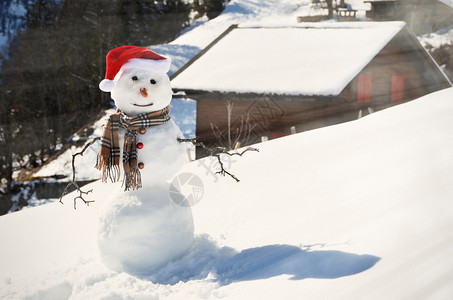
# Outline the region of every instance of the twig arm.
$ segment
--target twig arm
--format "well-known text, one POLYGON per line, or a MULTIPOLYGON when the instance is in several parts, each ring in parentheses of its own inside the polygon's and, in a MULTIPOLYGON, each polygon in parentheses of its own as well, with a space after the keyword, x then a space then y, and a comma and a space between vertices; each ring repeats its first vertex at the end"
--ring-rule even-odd
POLYGON ((101 137, 96 137, 85 145, 83 149, 79 152, 76 153, 72 155, 72 161, 73 177, 72 181, 75 182, 75 176, 76 172, 75 167, 75 157, 79 155, 82 156, 83 156, 84 153, 88 148, 89 147, 97 141, 100 140, 101 137))
POLYGON ((72 186, 76 187, 75 188, 79 193, 79 195, 74 198, 74 209, 76 209, 76 205, 77 199, 81 199, 88 207, 89 203, 96 202, 93 200, 89 200, 89 201, 84 199, 83 195, 87 195, 89 193, 93 190, 83 191, 78 184, 75 179, 76 176, 75 159, 78 155, 83 156, 84 152, 92 145, 97 141, 101 138, 100 137, 96 137, 86 144, 81 151, 73 154, 72 157, 72 168, 73 172, 72 181, 69 182, 66 186, 63 192, 60 197, 59 201, 62 205, 63 204, 62 199, 67 193, 68 195, 68 189, 72 186))
POLYGON ((201 147, 208 152, 210 156, 212 156, 217 157, 221 170, 215 173, 220 174, 224 176, 227 174, 237 182, 241 181, 234 175, 226 170, 220 156, 221 154, 225 154, 231 156, 232 156, 236 155, 241 156, 246 152, 250 151, 254 151, 259 152, 259 149, 251 147, 249 147, 245 149, 241 152, 230 152, 224 147, 209 147, 207 146, 202 142, 197 141, 197 137, 189 139, 185 139, 177 138, 178 142, 189 142, 191 143, 195 146, 199 146, 201 147))

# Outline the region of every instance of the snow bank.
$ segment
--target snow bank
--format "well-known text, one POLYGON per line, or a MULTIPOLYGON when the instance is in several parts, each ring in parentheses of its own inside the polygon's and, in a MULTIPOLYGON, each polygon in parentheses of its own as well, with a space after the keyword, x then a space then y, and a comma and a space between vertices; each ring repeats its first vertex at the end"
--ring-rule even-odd
POLYGON ((419 38, 420 41, 424 47, 429 48, 427 47, 439 48, 444 45, 451 44, 453 40, 453 28, 449 28, 451 29, 446 29, 438 30, 440 31, 434 33, 426 34, 419 38))
POLYGON ((289 299, 302 295, 309 299, 382 299, 425 298, 448 299, 453 295, 450 275, 453 270, 453 233, 452 182, 453 158, 451 150, 453 146, 453 88, 450 88, 368 116, 356 121, 298 134, 260 144, 260 152, 249 152, 229 162, 229 170, 242 180, 238 183, 228 177, 222 178, 214 177, 215 169, 207 169, 209 158, 189 164, 183 171, 195 174, 204 182, 204 198, 192 208, 197 238, 190 253, 141 278, 108 270, 101 263, 97 254, 95 237, 99 210, 108 187, 97 182, 86 187, 95 189, 89 198, 97 200, 88 208, 79 203, 75 212, 72 207, 72 194, 64 198, 65 205, 55 203, 0 217, 0 237, 3 246, 0 251, 0 299, 208 299, 289 299))

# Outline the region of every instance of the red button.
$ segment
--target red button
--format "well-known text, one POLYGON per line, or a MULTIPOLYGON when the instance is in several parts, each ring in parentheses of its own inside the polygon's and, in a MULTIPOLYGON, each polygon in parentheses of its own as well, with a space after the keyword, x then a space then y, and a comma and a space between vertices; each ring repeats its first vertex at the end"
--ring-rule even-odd
POLYGON ((142 149, 144 146, 145 145, 141 142, 138 142, 136 146, 137 146, 138 149, 142 149))

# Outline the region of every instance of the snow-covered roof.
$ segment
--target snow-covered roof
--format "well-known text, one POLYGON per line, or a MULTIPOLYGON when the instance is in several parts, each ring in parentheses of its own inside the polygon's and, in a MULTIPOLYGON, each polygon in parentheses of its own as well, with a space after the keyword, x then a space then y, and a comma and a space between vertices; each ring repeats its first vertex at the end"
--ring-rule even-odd
POLYGON ((406 24, 403 22, 353 22, 349 23, 307 23, 294 27, 273 27, 259 28, 241 27, 234 29, 186 69, 171 80, 173 88, 181 90, 201 90, 227 92, 236 92, 267 93, 293 95, 338 95, 344 88, 383 48, 406 24))
POLYGON ((395 2, 398 0, 367 0, 362 2, 366 3, 381 2, 395 2))
POLYGON ((453 0, 438 0, 443 3, 444 3, 444 4, 449 6, 453 8, 453 0))

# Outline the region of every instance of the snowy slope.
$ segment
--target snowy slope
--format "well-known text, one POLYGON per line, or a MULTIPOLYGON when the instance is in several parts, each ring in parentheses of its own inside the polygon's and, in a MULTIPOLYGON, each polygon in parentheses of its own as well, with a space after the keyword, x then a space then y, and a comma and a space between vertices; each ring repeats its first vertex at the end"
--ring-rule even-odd
POLYGON ((109 186, 96 182, 89 186, 95 190, 88 198, 97 200, 89 208, 78 202, 77 211, 72 208, 72 194, 65 198, 65 205, 54 203, 0 217, 0 299, 295 299, 452 299, 453 259, 451 255, 453 248, 453 151, 453 87, 368 116, 356 121, 298 134, 257 145, 261 152, 248 152, 229 161, 227 166, 241 181, 215 176, 208 171, 217 171, 209 158, 189 164, 182 172, 189 172, 199 176, 204 185, 203 198, 193 209, 197 240, 191 252, 182 258, 143 278, 107 270, 99 261, 95 241, 97 216, 109 186))

